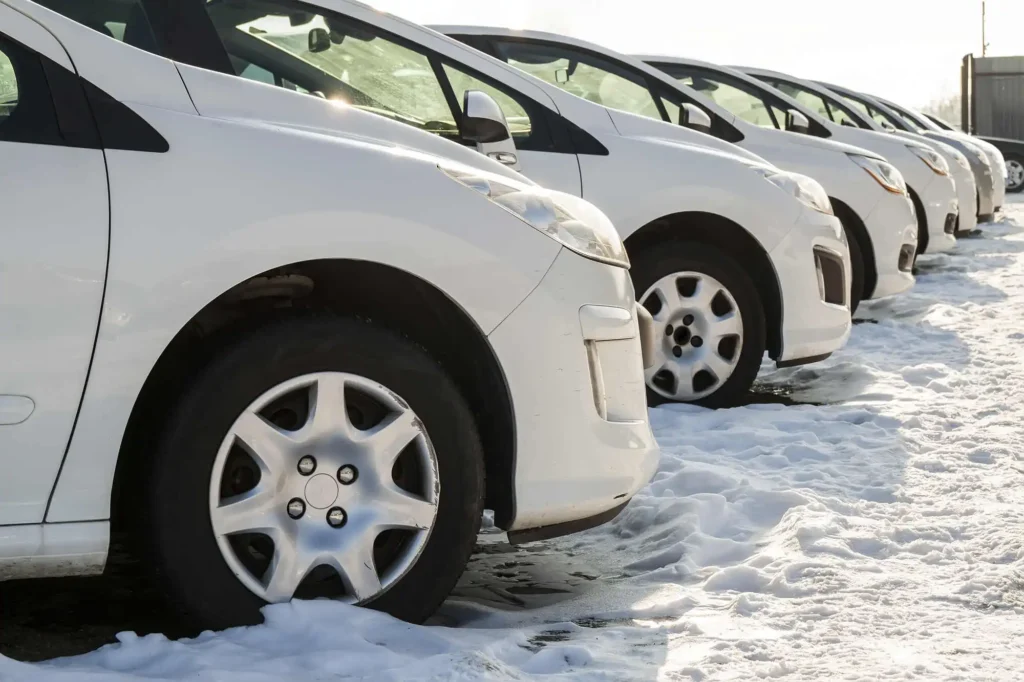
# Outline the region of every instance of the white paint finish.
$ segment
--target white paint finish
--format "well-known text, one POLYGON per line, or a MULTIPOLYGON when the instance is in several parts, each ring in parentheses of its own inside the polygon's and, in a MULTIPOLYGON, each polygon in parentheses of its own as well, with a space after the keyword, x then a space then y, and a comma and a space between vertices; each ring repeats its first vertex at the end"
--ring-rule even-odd
MULTIPOLYGON (((0 2, 0 24, 3 28, 3 32, 16 39, 25 46, 44 55, 58 64, 70 70, 75 70, 66 51, 50 32, 46 28, 19 11, 0 2)), ((29 8, 38 6, 31 4, 29 8)))
MULTIPOLYGON (((184 65, 177 64, 180 76, 201 116, 276 124, 342 138, 369 141, 379 145, 411 149, 452 159, 462 163, 523 182, 531 182, 521 174, 466 147, 358 109, 263 83, 184 65)), ((347 168, 341 168, 336 178, 339 183, 346 179, 347 168)))
POLYGON ((632 310, 619 307, 600 305, 586 305, 579 308, 579 313, 582 333, 585 340, 594 341, 607 341, 621 339, 631 339, 637 335, 636 327, 637 323, 632 310))
POLYGON ((800 229, 793 230, 771 253, 773 261, 782 264, 777 273, 787 296, 784 302, 784 320, 780 361, 818 356, 833 352, 836 348, 836 338, 840 339, 840 346, 845 345, 852 328, 848 306, 825 303, 821 298, 817 286, 808 287, 804 284, 812 277, 816 278, 816 267, 813 259, 806 258, 805 254, 815 247, 823 248, 842 259, 844 270, 844 292, 850 289, 851 266, 848 251, 840 236, 840 222, 807 209, 802 220, 800 229))
POLYGON ((35 404, 33 400, 25 396, 9 395, 0 395, 0 426, 13 425, 19 424, 27 420, 31 415, 35 408, 35 404))
POLYGON ((103 570, 108 550, 109 536, 109 524, 104 522, 61 524, 37 524, 10 526, 0 526, 0 581, 23 578, 33 578, 99 574, 103 570))
POLYGON ((876 250, 892 253, 895 248, 897 256, 891 261, 876 263, 878 276, 872 298, 879 298, 904 292, 914 286, 915 278, 911 273, 900 271, 898 267, 898 250, 903 245, 913 245, 916 250, 918 225, 909 197, 888 193, 867 218, 872 224, 881 224, 890 226, 890 230, 874 233, 871 238, 879 243, 875 245, 876 250))
MULTIPOLYGON (((171 151, 163 155, 108 151, 113 212, 110 280, 92 375, 62 475, 55 492, 47 521, 63 521, 108 518, 113 474, 124 428, 146 376, 175 334, 207 303, 245 279, 282 265, 323 258, 347 258, 382 263, 413 274, 435 285, 466 310, 484 332, 490 331, 515 308, 537 284, 561 247, 554 241, 436 169, 438 158, 354 139, 250 121, 209 118, 137 106, 141 114, 168 137, 171 151)), ((381 117, 370 117, 384 138, 396 124, 381 117)))
MULTIPOLYGON (((20 419, 18 424, 0 427, 0 524, 37 523, 43 521, 46 505, 69 439, 85 382, 100 312, 107 252, 108 218, 106 178, 102 151, 0 141, 0 194, 4 217, 0 225, 0 361, 0 394, 26 397, 36 404, 31 418, 20 419)), ((16 411, 26 416, 24 402, 16 411)), ((11 398, 0 402, 11 407, 11 398)))
POLYGON ((112 39, 28 0, 1 0, 24 14, 35 19, 56 37, 72 57, 78 73, 118 101, 130 103, 139 103, 181 112, 194 112, 194 108, 176 72, 172 62, 112 39))
MULTIPOLYGON (((608 353, 609 361, 634 365, 632 385, 619 385, 613 406, 622 411, 624 399, 641 418, 629 423, 613 423, 600 418, 595 407, 591 373, 578 315, 582 306, 595 305, 631 310, 634 304, 633 289, 627 271, 581 259, 564 249, 541 284, 489 337, 505 371, 517 416, 516 513, 514 529, 542 526, 591 516, 621 504, 649 480, 658 462, 658 449, 647 422, 640 342, 634 317, 629 352, 608 353), (532 339, 527 345, 522 341, 527 334, 532 339), (561 379, 552 383, 552 375, 561 379)), ((612 366, 604 379, 621 375, 620 370, 612 366)))

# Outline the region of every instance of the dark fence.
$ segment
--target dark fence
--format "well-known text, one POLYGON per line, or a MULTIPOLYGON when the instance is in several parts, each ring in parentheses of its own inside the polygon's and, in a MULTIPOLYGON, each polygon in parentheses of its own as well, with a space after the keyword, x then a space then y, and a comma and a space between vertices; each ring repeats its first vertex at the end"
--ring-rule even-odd
POLYGON ((962 69, 962 116, 968 130, 976 135, 1024 140, 1024 57, 975 58, 968 54, 964 59, 962 69))

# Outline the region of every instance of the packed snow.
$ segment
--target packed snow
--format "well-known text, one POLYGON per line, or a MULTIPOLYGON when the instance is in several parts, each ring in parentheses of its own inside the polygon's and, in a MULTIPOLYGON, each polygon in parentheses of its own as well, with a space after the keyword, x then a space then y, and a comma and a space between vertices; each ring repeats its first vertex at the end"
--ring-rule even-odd
POLYGON ((888 680, 1019 679, 1024 668, 1024 444, 1024 203, 1017 203, 950 254, 922 258, 918 285, 907 295, 863 304, 848 347, 821 364, 786 370, 765 366, 761 380, 797 404, 762 403, 720 412, 679 405, 650 410, 663 455, 657 476, 613 523, 586 533, 513 550, 494 535, 486 536, 456 594, 429 626, 411 626, 375 612, 320 601, 268 607, 264 625, 178 641, 124 633, 119 642, 83 656, 29 665, 0 657, 0 679, 6 681, 248 680, 654 680, 888 680))

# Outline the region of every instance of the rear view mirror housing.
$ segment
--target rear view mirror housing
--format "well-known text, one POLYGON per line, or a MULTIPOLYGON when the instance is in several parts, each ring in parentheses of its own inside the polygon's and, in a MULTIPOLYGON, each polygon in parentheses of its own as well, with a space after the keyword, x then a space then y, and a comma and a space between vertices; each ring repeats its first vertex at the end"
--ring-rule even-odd
POLYGON ((682 126, 705 133, 710 133, 712 125, 712 120, 708 113, 699 107, 691 103, 685 103, 680 107, 679 124, 682 126))
POLYGON ((810 130, 810 122, 806 115, 796 110, 792 109, 786 112, 785 129, 788 131, 801 134, 809 134, 810 130))
POLYGON ((311 53, 317 53, 324 52, 330 49, 333 43, 329 32, 323 28, 312 28, 308 35, 308 51, 311 53))
POLYGON ((479 152, 505 165, 518 170, 519 166, 516 150, 505 116, 497 102, 489 95, 479 90, 467 90, 464 95, 462 120, 460 126, 460 134, 464 140, 474 143, 479 152))

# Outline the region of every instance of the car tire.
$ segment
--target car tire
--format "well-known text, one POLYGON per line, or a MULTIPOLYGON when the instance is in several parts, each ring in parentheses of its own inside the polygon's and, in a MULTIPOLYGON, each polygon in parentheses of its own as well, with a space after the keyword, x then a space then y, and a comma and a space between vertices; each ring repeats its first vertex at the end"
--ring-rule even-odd
MULTIPOLYGON (((436 460, 433 524, 424 537, 422 528, 409 531, 421 548, 411 564, 387 589, 362 604, 410 622, 422 622, 444 601, 465 569, 480 527, 484 493, 483 450, 469 407, 449 376, 423 348, 391 331, 360 320, 327 316, 284 320, 263 327, 226 346, 200 372, 176 406, 152 454, 144 482, 148 492, 143 510, 145 535, 157 581, 187 624, 207 630, 259 623, 266 601, 245 585, 214 531, 215 462, 229 441, 226 435, 266 392, 301 377, 348 377, 341 386, 344 422, 355 424, 355 410, 365 422, 382 405, 413 411, 415 440, 403 449, 391 471, 419 469, 420 478, 431 467, 400 464, 412 447, 418 457, 424 453, 436 460), (353 392, 351 376, 359 379, 358 388, 377 395, 377 399, 353 392)), ((328 538, 328 550, 317 547, 316 552, 334 552, 330 533, 357 532, 364 527, 353 521, 350 529, 332 530, 310 497, 306 522, 320 524, 308 531, 328 538)), ((381 539, 375 525, 367 533, 376 563, 381 539)), ((342 585, 340 571, 312 588, 342 585)), ((307 393, 307 427, 318 410, 307 393)), ((372 501, 348 511, 348 518, 374 508, 372 501)), ((246 549, 253 556, 260 554, 254 539, 246 549)), ((256 561, 250 556, 236 555, 237 562, 256 561)), ((300 401, 299 394, 287 394, 282 400, 300 401)), ((278 552, 264 540, 262 552, 278 552)), ((409 547, 412 540, 397 538, 398 545, 409 547)), ((340 505, 346 490, 337 483, 340 505)), ((275 523, 281 523, 274 503, 275 523)))
MULTIPOLYGON (((766 348, 766 322, 762 301, 750 276, 735 260, 722 250, 713 246, 694 242, 675 241, 661 244, 632 255, 631 275, 641 304, 645 306, 655 319, 659 344, 655 350, 657 358, 655 366, 647 371, 647 391, 649 404, 655 405, 667 402, 688 402, 712 408, 731 407, 743 402, 757 376, 766 348), (722 287, 741 316, 742 339, 731 373, 725 381, 718 384, 710 394, 702 395, 695 377, 689 388, 693 389, 694 397, 677 395, 690 391, 687 387, 675 391, 659 380, 658 370, 668 362, 677 345, 683 347, 678 336, 680 326, 690 314, 683 299, 683 308, 674 312, 661 306, 661 297, 655 293, 658 283, 675 281, 681 297, 694 272, 722 287), (674 333, 668 334, 670 323, 674 333)), ((722 302, 717 294, 714 301, 722 302)))
POLYGON ((854 233, 843 226, 847 241, 851 263, 851 271, 850 308, 851 314, 855 313, 865 295, 865 257, 859 241, 854 233))
POLYGON ((1007 184, 1006 191, 1010 193, 1019 193, 1024 191, 1024 156, 1013 154, 1008 154, 1005 158, 1009 175, 1011 179, 1007 184))

